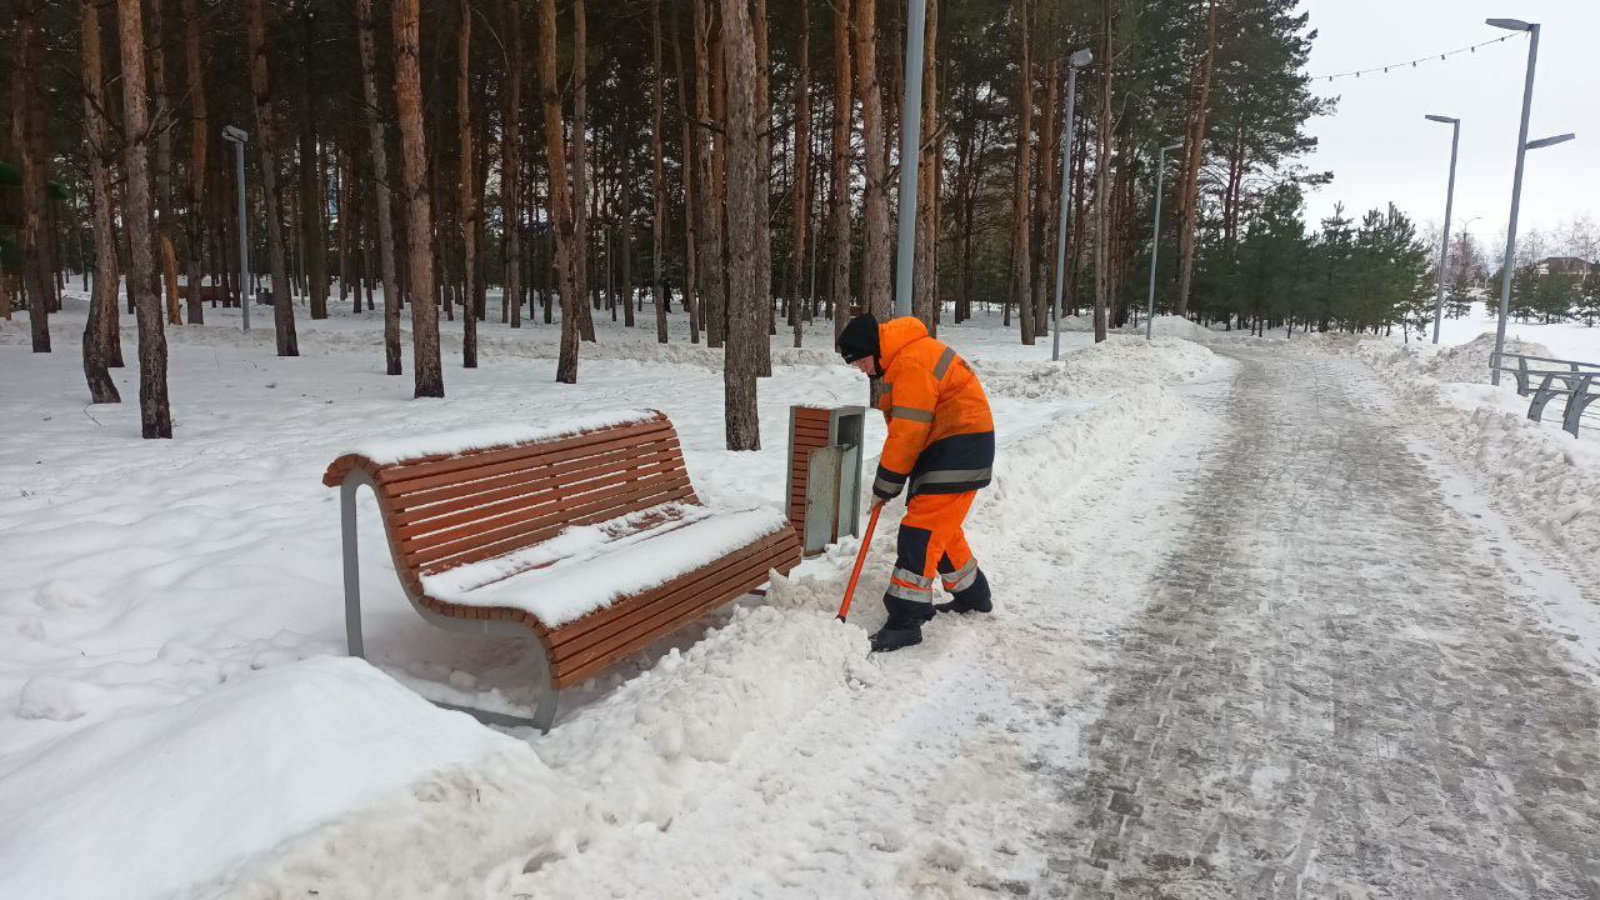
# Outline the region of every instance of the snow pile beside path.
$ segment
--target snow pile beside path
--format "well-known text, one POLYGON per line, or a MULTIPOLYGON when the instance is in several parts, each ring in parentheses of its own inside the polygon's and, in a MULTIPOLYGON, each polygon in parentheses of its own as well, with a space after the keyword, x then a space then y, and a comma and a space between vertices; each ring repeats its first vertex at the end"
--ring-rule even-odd
MULTIPOLYGON (((1495 334, 1485 333, 1469 342, 1446 349, 1434 355, 1423 368, 1426 373, 1443 382, 1489 383, 1491 379, 1490 365, 1495 343, 1495 334)), ((1507 337, 1505 344, 1505 352, 1531 356, 1550 358, 1554 354, 1544 345, 1507 337)))
POLYGON ((0 830, 0 897, 120 900, 165 895, 238 864, 268 845, 336 818, 353 805, 408 784, 445 765, 474 761, 516 742, 460 714, 440 710, 360 660, 325 657, 265 670, 183 703, 141 715, 112 719, 83 729, 50 746, 0 780, 0 804, 6 827, 0 830))
POLYGON ((1209 372, 1218 359, 1207 347, 1186 340, 1159 338, 1149 342, 1142 337, 1113 335, 1108 340, 1066 355, 1058 362, 1002 363, 972 362, 987 392, 992 395, 1022 399, 1092 397, 1096 399, 1106 391, 1146 383, 1175 383, 1191 379, 1209 372))
MULTIPOLYGON (((1360 358, 1387 376, 1386 382, 1402 402, 1413 425, 1484 477, 1479 481, 1511 513, 1554 544, 1569 550, 1568 559, 1600 575, 1600 453, 1560 430, 1557 422, 1534 423, 1526 418, 1526 401, 1516 397, 1512 383, 1504 382, 1497 388, 1447 384, 1428 372, 1416 350, 1399 349, 1379 338, 1320 342, 1320 347, 1360 358)), ((1457 364, 1468 368, 1471 356, 1478 353, 1486 371, 1487 361, 1482 338, 1471 343, 1481 346, 1436 367, 1443 375, 1457 374, 1457 364)), ((1522 352, 1536 353, 1541 347, 1516 341, 1522 352)))
MULTIPOLYGON (((1162 315, 1154 318, 1151 328, 1154 336, 1196 341, 1205 340, 1211 337, 1211 332, 1182 316, 1162 315)), ((1128 325, 1122 330, 1127 333, 1143 335, 1147 326, 1142 323, 1137 325, 1128 325)))
POLYGON ((290 842, 235 882, 209 884, 194 893, 259 899, 319 894, 335 897, 478 896, 485 879, 491 887, 582 850, 613 829, 665 830, 694 801, 699 788, 746 754, 778 738, 787 727, 835 690, 851 690, 875 677, 862 629, 839 625, 830 610, 785 594, 787 582, 779 579, 771 606, 736 609, 729 623, 684 652, 670 651, 654 668, 630 680, 541 739, 470 768, 442 772, 315 833, 290 842))

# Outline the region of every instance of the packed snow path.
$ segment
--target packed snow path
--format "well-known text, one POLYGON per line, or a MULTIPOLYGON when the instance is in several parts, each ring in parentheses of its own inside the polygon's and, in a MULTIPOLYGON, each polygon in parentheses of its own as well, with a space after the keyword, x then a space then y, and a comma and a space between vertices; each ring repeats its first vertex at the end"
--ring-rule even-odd
POLYGON ((1186 498, 1193 526, 1157 577, 1150 603, 1128 630, 1111 671, 1104 715, 1083 737, 1087 771, 1064 780, 1072 810, 1059 830, 1052 897, 1600 898, 1600 745, 1594 684, 1557 647, 1552 633, 1520 596, 1491 530, 1457 507, 1425 450, 1406 441, 1396 414, 1373 409, 1359 368, 1316 354, 1218 347, 1243 364, 1225 409, 1226 433, 1198 474, 1212 489, 1186 498))

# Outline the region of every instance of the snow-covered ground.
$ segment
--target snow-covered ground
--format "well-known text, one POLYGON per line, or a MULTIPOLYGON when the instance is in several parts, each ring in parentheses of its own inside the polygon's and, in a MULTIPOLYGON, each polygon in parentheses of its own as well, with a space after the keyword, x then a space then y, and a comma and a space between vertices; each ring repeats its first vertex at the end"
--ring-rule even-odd
MULTIPOLYGON (((1049 340, 1023 348, 994 315, 942 330, 985 380, 1002 444, 995 485, 981 494, 968 532, 998 596, 992 618, 932 622, 925 645, 880 659, 864 652, 893 554, 893 521, 881 527, 849 626, 833 618, 856 542, 847 541, 753 598, 569 693, 550 734, 492 730, 416 697, 521 709, 529 699, 518 645, 458 637, 420 622, 396 584, 375 510, 363 502, 360 549, 370 664, 344 658, 337 495, 319 483, 326 464, 355 445, 494 426, 537 427, 644 406, 663 409, 678 427, 694 482, 708 502, 739 507, 781 503, 789 404, 862 402, 866 383, 831 354, 822 324, 794 351, 787 330, 774 339, 775 377, 761 382, 762 451, 724 451, 720 353, 689 345, 679 316, 670 346, 602 320, 598 345, 584 345, 579 386, 553 383, 555 328, 484 326, 479 370, 459 369, 459 323, 444 323, 446 400, 410 400, 411 379, 384 377, 377 313, 300 322, 302 358, 276 359, 267 315, 241 336, 235 311, 209 310, 205 328, 170 328, 175 441, 139 440, 134 370, 116 372, 125 404, 88 407, 77 352, 83 301, 75 296, 55 325, 56 354, 29 354, 25 320, 0 324, 0 419, 20 424, 0 436, 0 898, 284 897, 888 897, 1047 893, 1074 864, 1066 793, 1100 757, 1081 740, 1130 687, 1116 676, 1120 648, 1159 591, 1173 592, 1169 567, 1202 513, 1220 529, 1234 527, 1207 506, 1216 477, 1255 478, 1225 465, 1241 353, 1289 353, 1375 411, 1362 415, 1443 451, 1457 505, 1505 523, 1504 546, 1527 541, 1517 569, 1558 603, 1566 649, 1600 664, 1592 598, 1536 556, 1600 548, 1600 464, 1584 442, 1517 418, 1515 393, 1449 381, 1478 362, 1375 340, 1250 341, 1159 319, 1155 343, 1122 334, 1097 347, 1075 326, 1064 333, 1062 362, 1049 363, 1049 340)), ((1563 355, 1599 359, 1576 327, 1520 335, 1563 355)), ((1271 426, 1292 442, 1291 418, 1265 411, 1243 433, 1271 426)), ((1466 344, 1484 324, 1447 323, 1447 337, 1466 344)), ((868 448, 882 441, 881 421, 869 415, 868 448)))

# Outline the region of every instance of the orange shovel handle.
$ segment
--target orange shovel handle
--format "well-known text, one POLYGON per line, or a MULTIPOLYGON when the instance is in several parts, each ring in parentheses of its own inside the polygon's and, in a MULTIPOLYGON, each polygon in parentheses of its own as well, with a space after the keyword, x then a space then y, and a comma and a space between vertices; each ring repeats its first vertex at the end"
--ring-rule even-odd
POLYGON ((862 571, 879 518, 884 505, 881 501, 872 506, 868 525, 850 577, 840 610, 837 617, 841 622, 846 621, 855 589, 862 571))

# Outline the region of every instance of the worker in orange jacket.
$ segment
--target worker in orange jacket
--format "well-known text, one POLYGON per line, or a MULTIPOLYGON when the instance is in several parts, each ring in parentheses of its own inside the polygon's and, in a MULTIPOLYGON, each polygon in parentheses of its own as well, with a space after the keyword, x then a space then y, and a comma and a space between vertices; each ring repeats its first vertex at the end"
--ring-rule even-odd
POLYGON ((924 323, 911 316, 880 324, 868 313, 849 320, 838 339, 837 348, 844 360, 872 378, 883 378, 884 388, 879 405, 889 425, 872 492, 881 504, 890 501, 909 486, 907 508, 899 530, 897 561, 884 599, 889 620, 872 638, 873 651, 891 651, 922 642, 921 624, 940 612, 989 612, 992 608, 990 588, 963 535, 962 525, 979 489, 990 483, 995 450, 994 426, 986 396, 974 372, 954 350, 930 336, 924 323), (932 592, 936 571, 953 600, 935 607, 932 592))

